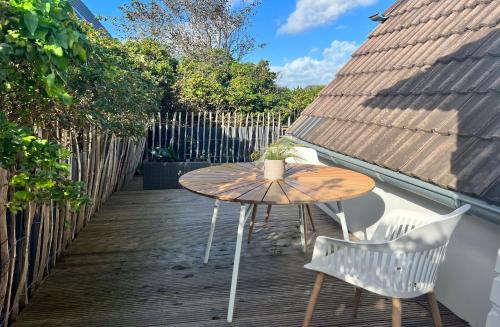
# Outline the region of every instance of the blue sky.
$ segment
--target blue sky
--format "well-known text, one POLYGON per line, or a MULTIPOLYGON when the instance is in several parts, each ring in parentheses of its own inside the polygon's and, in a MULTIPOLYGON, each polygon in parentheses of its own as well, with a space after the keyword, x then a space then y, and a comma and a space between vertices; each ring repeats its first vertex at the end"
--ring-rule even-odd
MULTIPOLYGON (((256 50, 243 59, 249 61, 256 62, 263 59, 268 60, 273 70, 279 72, 279 84, 291 87, 322 84, 326 84, 333 79, 335 73, 349 58, 351 54, 366 38, 370 32, 375 28, 377 23, 370 21, 367 17, 376 12, 383 13, 395 0, 263 0, 249 30, 250 34, 256 38, 257 42, 268 44, 264 48, 256 50)), ((120 16, 118 6, 129 1, 123 0, 84 0, 85 4, 97 15, 104 16, 120 16)), ((112 25, 104 22, 111 34, 117 35, 112 25)), ((244 0, 232 0, 236 5, 244 0)))

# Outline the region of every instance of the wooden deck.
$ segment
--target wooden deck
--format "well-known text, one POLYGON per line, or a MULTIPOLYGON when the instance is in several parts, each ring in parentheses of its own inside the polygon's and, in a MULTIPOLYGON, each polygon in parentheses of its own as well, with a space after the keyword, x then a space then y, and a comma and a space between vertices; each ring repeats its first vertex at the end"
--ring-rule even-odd
MULTIPOLYGON (((202 260, 210 223, 213 201, 182 190, 141 191, 139 180, 135 180, 125 190, 114 195, 79 236, 22 313, 15 326, 224 326, 228 301, 237 224, 238 208, 237 204, 222 204, 215 234, 211 260, 204 266, 202 260)), ((243 246, 234 320, 234 326, 300 326, 314 279, 314 273, 303 268, 310 255, 301 254, 300 237, 296 207, 278 206, 273 208, 269 225, 265 228, 262 223, 263 210, 259 211, 259 221, 251 244, 243 246)), ((351 317, 353 287, 332 278, 327 278, 321 294, 313 322, 314 326, 390 326, 390 300, 374 295, 364 294, 357 319, 351 317)), ((403 302, 403 326, 433 326, 425 298, 403 302)), ((316 227, 321 234, 341 237, 340 227, 314 207, 316 227)), ((469 326, 442 306, 441 310, 444 326, 469 326)))

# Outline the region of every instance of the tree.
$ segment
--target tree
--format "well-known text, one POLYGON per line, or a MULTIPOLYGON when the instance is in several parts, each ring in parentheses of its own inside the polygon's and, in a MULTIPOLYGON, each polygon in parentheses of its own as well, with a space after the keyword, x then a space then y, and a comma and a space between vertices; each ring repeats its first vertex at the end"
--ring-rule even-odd
POLYGON ((301 111, 305 109, 308 105, 312 103, 319 93, 325 86, 309 86, 304 88, 300 88, 298 87, 290 91, 287 109, 287 114, 297 118, 301 111))
POLYGON ((123 16, 115 19, 115 23, 127 39, 141 39, 148 38, 168 45, 177 55, 197 59, 203 59, 213 49, 222 49, 236 59, 240 59, 255 48, 256 44, 255 39, 246 32, 250 23, 250 19, 254 14, 261 0, 251 0, 240 2, 236 5, 231 0, 153 0, 147 1, 133 0, 129 3, 120 7, 123 16))

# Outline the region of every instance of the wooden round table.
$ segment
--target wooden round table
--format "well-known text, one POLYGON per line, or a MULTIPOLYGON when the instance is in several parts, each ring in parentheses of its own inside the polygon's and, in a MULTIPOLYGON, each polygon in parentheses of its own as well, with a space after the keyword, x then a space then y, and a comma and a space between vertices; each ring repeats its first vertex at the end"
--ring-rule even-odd
POLYGON ((298 164, 287 164, 284 179, 279 181, 270 181, 265 179, 262 164, 245 163, 217 165, 193 171, 181 176, 179 183, 188 190, 197 194, 216 199, 212 219, 211 228, 203 262, 207 263, 218 213, 219 201, 239 202, 241 204, 232 278, 227 321, 232 322, 241 247, 243 237, 244 225, 252 212, 252 221, 249 231, 249 241, 254 226, 256 212, 258 204, 268 204, 266 218, 267 222, 272 205, 284 205, 295 204, 299 206, 299 215, 301 222, 302 247, 305 251, 307 241, 305 211, 307 210, 312 223, 310 212, 308 205, 314 203, 320 203, 337 202, 337 215, 341 223, 345 239, 348 239, 348 233, 341 201, 351 199, 370 192, 375 186, 373 179, 362 174, 345 169, 318 165, 298 164), (254 210, 247 210, 252 206, 254 210))

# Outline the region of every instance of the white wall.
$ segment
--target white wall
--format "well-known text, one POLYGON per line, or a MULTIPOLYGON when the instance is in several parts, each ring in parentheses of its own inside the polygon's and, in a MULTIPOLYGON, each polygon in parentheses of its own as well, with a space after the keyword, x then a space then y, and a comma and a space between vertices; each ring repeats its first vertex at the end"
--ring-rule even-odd
POLYGON ((499 249, 496 267, 496 271, 497 275, 492 284, 490 300, 491 300, 492 307, 489 313, 487 318, 486 327, 496 327, 500 326, 500 251, 499 249))
MULTIPOLYGON (((495 224, 478 217, 470 216, 465 216, 458 225, 450 242, 446 260, 440 269, 435 291, 438 300, 460 317, 468 322, 474 327, 484 327, 486 318, 491 306, 489 299, 492 281, 495 276, 494 272, 497 255, 497 251, 500 247, 500 225, 495 224)), ((374 191, 369 194, 359 198, 343 202, 345 212, 350 232, 361 238, 369 237, 381 216, 392 209, 399 208, 410 209, 420 212, 435 213, 442 214, 451 212, 451 209, 432 201, 388 184, 378 182, 374 191)))

